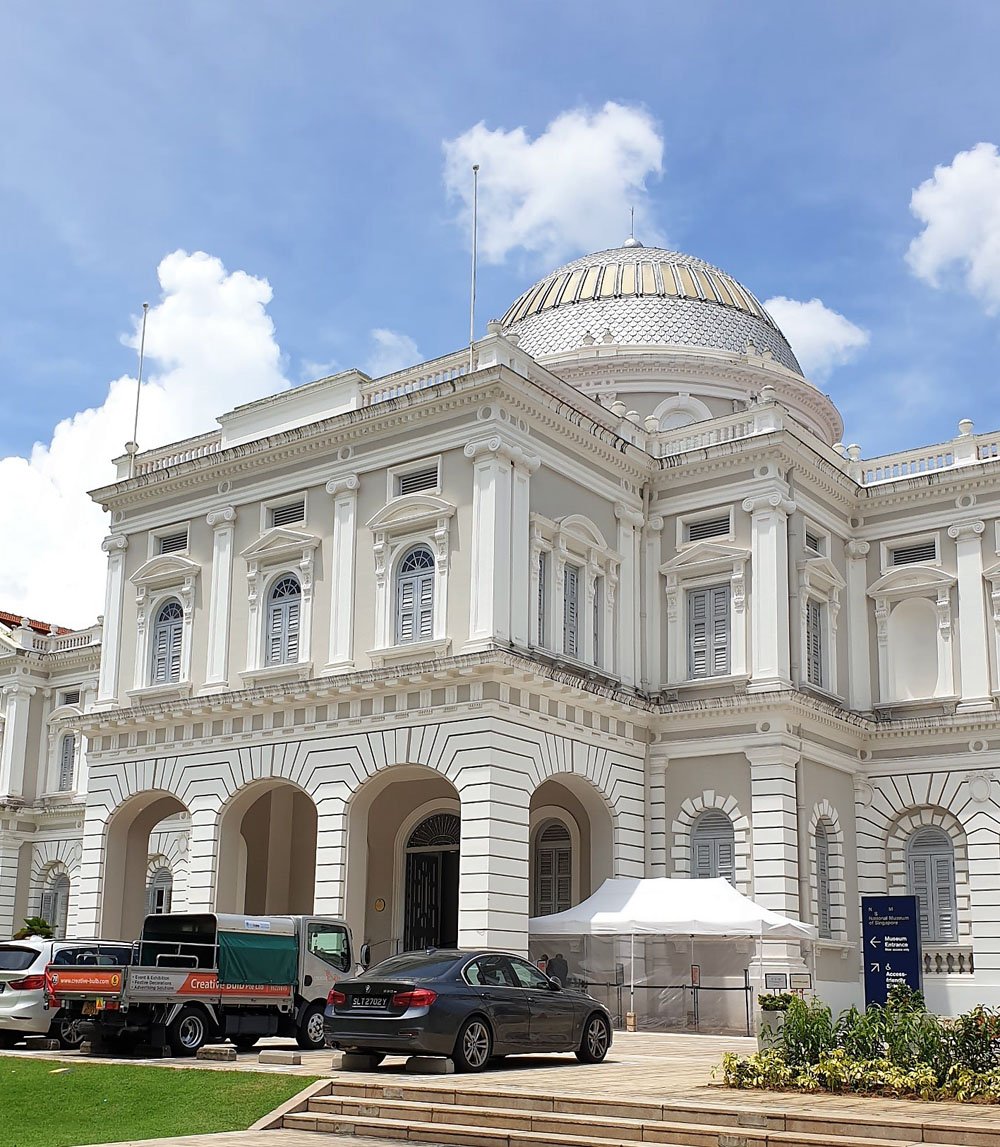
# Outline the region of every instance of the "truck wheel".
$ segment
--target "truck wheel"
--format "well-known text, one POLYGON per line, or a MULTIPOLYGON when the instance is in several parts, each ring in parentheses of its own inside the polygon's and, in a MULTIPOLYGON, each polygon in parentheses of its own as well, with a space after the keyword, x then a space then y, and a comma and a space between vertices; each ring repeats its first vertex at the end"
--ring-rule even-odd
POLYGON ((60 1011, 52 1022, 49 1035, 58 1041, 62 1049, 78 1049, 84 1040, 84 1036, 80 1029, 79 1022, 70 1014, 64 1011, 60 1011))
POLYGON ((296 1034, 296 1041, 299 1047, 304 1050, 322 1050, 325 1045, 324 1020, 324 1006, 317 1002, 310 1005, 305 1009, 296 1034))
POLYGON ((204 1013, 199 1009, 190 1005, 182 1008, 168 1028, 166 1033, 168 1043, 174 1055, 180 1057, 193 1057, 207 1041, 208 1033, 204 1013))

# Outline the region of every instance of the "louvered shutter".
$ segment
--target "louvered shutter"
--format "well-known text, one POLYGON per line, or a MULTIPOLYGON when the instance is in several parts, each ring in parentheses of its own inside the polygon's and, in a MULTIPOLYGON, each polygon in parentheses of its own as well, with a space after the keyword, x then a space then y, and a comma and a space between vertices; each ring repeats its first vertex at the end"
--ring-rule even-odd
POLYGON ((689 676, 695 678, 729 674, 730 668, 729 613, 730 589, 728 585, 689 591, 687 598, 688 614, 688 660, 689 676))
POLYGON ((169 681, 175 683, 179 681, 181 676, 182 629, 180 620, 175 620, 171 625, 169 644, 169 681))
POLYGON ((410 642, 414 641, 415 621, 414 599, 416 587, 413 579, 409 577, 399 581, 397 585, 397 641, 402 642, 410 642))
POLYGON ((953 856, 933 856, 930 873, 933 883, 934 898, 938 924, 938 938, 942 941, 954 941, 957 937, 954 865, 953 856))
POLYGON ((396 643, 430 640, 434 637, 435 564, 433 554, 425 547, 419 547, 408 554, 399 565, 396 581, 396 643))
POLYGON ((285 603, 285 645, 283 661, 287 663, 293 663, 299 661, 299 646, 301 603, 300 599, 296 598, 285 603))
POLYGON ((161 867, 154 871, 147 888, 147 896, 146 911, 148 915, 170 913, 172 905, 172 894, 173 878, 169 869, 161 867))
POLYGON ((572 904, 572 848, 570 835, 565 825, 553 820, 538 836, 535 851, 535 915, 546 915, 567 910, 572 904))
POLYGON ((695 823, 692 832, 692 873, 695 878, 715 878, 722 877, 735 885, 735 832, 731 821, 725 813, 718 811, 709 811, 702 814, 695 823))
POLYGON ((70 890, 70 881, 66 875, 59 875, 53 883, 53 899, 54 903, 53 914, 54 918, 49 921, 53 926, 56 937, 60 939, 65 938, 68 920, 68 906, 70 890))
POLYGON ((711 632, 712 642, 711 671, 712 675, 724 675, 729 673, 730 664, 729 651, 729 615, 730 589, 728 585, 723 587, 716 587, 711 590, 711 632))
POLYGON ((929 870, 930 866, 928 858, 920 856, 910 856, 910 893, 917 897, 920 933, 922 939, 932 939, 931 916, 931 900, 929 870))
POLYGON ((545 606, 547 587, 547 553, 539 553, 538 564, 538 590, 537 611, 538 633, 538 646, 543 647, 546 641, 545 606))
POLYGON ((268 647, 266 661, 268 665, 280 664, 283 660, 282 656, 283 634, 283 611, 280 605, 272 602, 269 608, 268 621, 268 647))
POLYGON ((269 665, 292 664, 299 660, 301 603, 301 585, 295 577, 288 576, 280 579, 272 588, 268 604, 265 663, 269 665))
POLYGON ((43 890, 40 899, 39 916, 54 928, 56 908, 55 894, 52 888, 50 887, 43 890))
POLYGON ((570 656, 577 657, 579 649, 579 603, 578 599, 579 585, 579 572, 576 566, 566 565, 564 572, 564 607, 563 611, 564 633, 564 652, 570 656))
POLYGON ((418 632, 420 640, 430 640, 433 636, 434 574, 425 574, 420 577, 418 584, 419 601, 418 632))
POLYGON ((950 837, 943 829, 929 826, 915 831, 908 845, 908 863, 910 892, 917 897, 921 937, 927 941, 945 943, 954 941, 958 936, 956 901, 954 850, 950 837))
POLYGON ((817 924, 820 938, 832 938, 829 867, 829 837, 826 825, 820 821, 816 827, 815 839, 818 916, 817 924))
POLYGON ((689 677, 702 677, 708 675, 708 624, 709 590, 695 590, 688 593, 688 645, 689 677))
POLYGON ((717 855, 716 864, 716 875, 725 879, 731 884, 735 885, 735 842, 731 835, 732 830, 730 825, 728 837, 720 837, 716 842, 717 855))
POLYGON ((806 649, 807 681, 811 684, 821 688, 824 684, 822 607, 820 603, 814 600, 809 600, 806 609, 806 649))
POLYGON ((597 578, 595 584, 595 589, 593 603, 593 662, 595 666, 600 666, 601 662, 601 613, 603 593, 603 578, 597 578))
POLYGON ((71 792, 73 787, 76 743, 74 735, 63 735, 60 744, 58 787, 58 792, 71 792))
POLYGON ((181 677, 181 659, 183 639, 183 612, 178 602, 168 602, 158 613, 152 636, 151 684, 177 683, 181 677))

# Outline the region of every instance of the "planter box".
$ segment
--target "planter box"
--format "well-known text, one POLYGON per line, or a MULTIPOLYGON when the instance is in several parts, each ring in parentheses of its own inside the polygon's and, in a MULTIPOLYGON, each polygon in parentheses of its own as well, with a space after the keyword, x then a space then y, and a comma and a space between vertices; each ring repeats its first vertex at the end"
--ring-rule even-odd
POLYGON ((781 1043, 781 1031, 783 1026, 785 1015, 784 1011, 761 1010, 757 1034, 758 1050, 763 1051, 778 1047, 781 1043))

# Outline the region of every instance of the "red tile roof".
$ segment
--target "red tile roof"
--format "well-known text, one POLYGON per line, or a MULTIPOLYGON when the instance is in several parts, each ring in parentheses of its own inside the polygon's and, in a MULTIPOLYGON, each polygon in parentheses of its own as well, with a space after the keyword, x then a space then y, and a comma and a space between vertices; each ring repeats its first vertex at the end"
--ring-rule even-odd
MULTIPOLYGON (((19 627, 22 620, 22 615, 0 610, 0 624, 12 629, 19 627)), ((47 623, 35 620, 28 619, 28 627, 37 634, 48 635, 51 631, 52 627, 47 623)), ((59 635, 73 632, 69 628, 56 626, 55 631, 59 635)))

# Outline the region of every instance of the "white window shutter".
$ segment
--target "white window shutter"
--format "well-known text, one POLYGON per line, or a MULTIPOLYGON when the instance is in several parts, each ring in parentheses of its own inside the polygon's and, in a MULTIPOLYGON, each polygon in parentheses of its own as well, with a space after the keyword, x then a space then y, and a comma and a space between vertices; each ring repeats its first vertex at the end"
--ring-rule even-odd
POLYGON ((699 816, 693 827, 691 837, 692 859, 692 875, 696 878, 724 878, 735 885, 735 834, 732 822, 726 814, 718 810, 709 810, 699 816))
POLYGON ((70 734, 66 734, 62 738, 60 744, 58 787, 58 792, 69 792, 73 790, 76 746, 76 737, 70 734))
POLYGON ((821 688, 824 684, 823 618, 822 605, 814 600, 809 600, 806 609, 806 654, 807 682, 821 688))
POLYGON ((563 615, 564 637, 564 652, 570 656, 577 657, 579 652, 579 572, 576 566, 566 565, 564 569, 564 604, 563 615))
POLYGON ((730 587, 726 585, 688 591, 687 599, 688 623, 688 673, 691 678, 725 675, 730 672, 730 587))
POLYGON ((817 824, 815 838, 818 917, 817 924, 820 938, 832 938, 831 905, 829 869, 829 834, 826 826, 822 821, 817 824))
POLYGON ((409 552, 399 565, 396 577, 396 611, 395 632, 397 644, 434 639, 435 561, 431 551, 424 545, 409 552))

